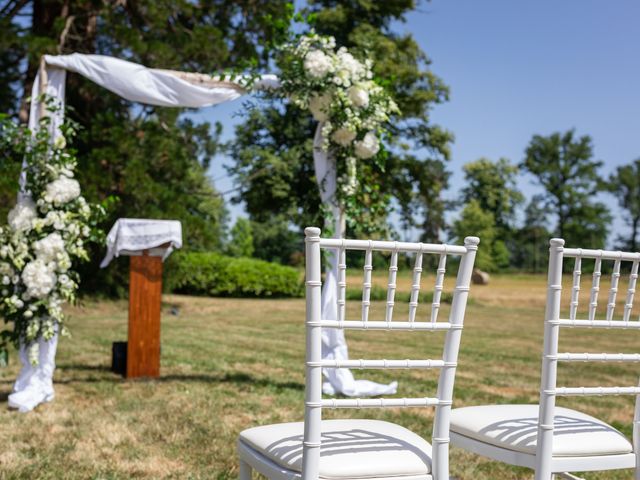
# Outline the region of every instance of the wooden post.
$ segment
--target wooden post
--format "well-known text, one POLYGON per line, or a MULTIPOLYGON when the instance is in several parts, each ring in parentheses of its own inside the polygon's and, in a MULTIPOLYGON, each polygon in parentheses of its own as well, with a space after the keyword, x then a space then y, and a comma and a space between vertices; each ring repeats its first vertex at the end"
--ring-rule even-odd
POLYGON ((147 377, 158 377, 160 372, 160 325, 163 264, 162 257, 150 255, 146 249, 141 255, 130 257, 129 319, 128 326, 127 365, 126 378, 147 377))

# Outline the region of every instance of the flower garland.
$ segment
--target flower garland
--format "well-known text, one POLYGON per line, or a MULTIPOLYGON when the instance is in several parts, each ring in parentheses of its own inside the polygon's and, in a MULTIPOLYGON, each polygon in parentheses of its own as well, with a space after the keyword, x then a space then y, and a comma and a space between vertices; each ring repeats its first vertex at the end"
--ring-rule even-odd
POLYGON ((370 160, 381 164, 386 157, 380 138, 386 133, 384 126, 389 120, 391 115, 399 112, 397 105, 384 89, 373 80, 372 60, 359 61, 344 47, 336 48, 335 38, 328 36, 321 36, 312 32, 299 36, 296 41, 281 46, 279 60, 281 87, 279 93, 286 96, 299 108, 310 111, 314 119, 321 123, 324 142, 323 148, 335 158, 338 174, 337 202, 345 208, 354 203, 347 200, 358 192, 360 184, 358 180, 358 161, 370 160))
POLYGON ((73 175, 77 163, 74 151, 67 148, 67 140, 75 136, 76 126, 70 121, 61 126, 61 134, 51 143, 48 117, 43 118, 37 131, 33 132, 5 117, 0 119, 0 145, 3 154, 17 161, 24 158, 27 194, 20 194, 17 205, 9 212, 7 225, 0 227, 0 316, 14 324, 14 329, 0 332, 0 363, 6 363, 8 342, 27 345, 31 364, 37 364, 39 355, 37 339, 50 340, 57 331, 65 335, 63 302, 74 302, 79 280, 78 274, 71 269, 76 260, 88 260, 86 241, 98 240, 100 234, 95 228, 96 221, 104 212, 102 207, 90 205, 81 195, 80 185, 73 175))

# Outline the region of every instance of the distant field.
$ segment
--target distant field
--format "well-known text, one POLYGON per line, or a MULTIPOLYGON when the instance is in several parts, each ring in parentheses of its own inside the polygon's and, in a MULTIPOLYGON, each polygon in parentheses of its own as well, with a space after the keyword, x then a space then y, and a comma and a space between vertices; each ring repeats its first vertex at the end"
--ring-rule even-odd
MULTIPOLYGON (((238 477, 235 444, 238 432, 248 426, 303 419, 304 300, 247 300, 199 298, 169 295, 164 298, 162 353, 162 378, 157 381, 124 381, 109 371, 112 342, 126 339, 127 302, 88 302, 70 310, 73 340, 61 340, 56 377, 56 401, 26 416, 4 409, 0 410, 0 479, 121 479, 136 478, 225 479, 238 477), (170 305, 181 309, 178 316, 170 315, 170 305)), ((489 286, 472 286, 455 389, 455 406, 491 403, 537 402, 546 278, 541 275, 494 276, 489 286)), ((349 332, 348 339, 352 358, 427 358, 440 355, 441 334, 409 333, 349 332)), ((559 384, 636 385, 639 371, 632 365, 574 364, 560 367, 559 384)), ((451 457, 452 474, 464 480, 532 479, 529 470, 509 468, 453 448, 451 457)), ((611 423, 630 437, 634 399, 628 396, 561 400, 560 405, 576 406, 611 423)), ((603 331, 574 331, 561 344, 561 351, 594 351, 592 345, 598 341, 597 351, 634 352, 640 343, 634 334, 603 331)), ((358 416, 396 421, 429 439, 432 423, 431 409, 391 410, 327 411, 325 417, 358 416)), ((435 376, 433 372, 365 371, 355 375, 383 382, 398 379, 402 396, 430 395, 435 391, 435 376)), ((0 398, 5 401, 17 372, 14 354, 10 368, 0 371, 0 398)), ((585 474, 588 479, 629 479, 632 472, 585 474)), ((410 290, 410 275, 401 272, 398 283, 400 292, 410 290)), ((348 283, 352 286, 361 281, 360 272, 349 272, 348 283)), ((349 306, 350 317, 358 315, 358 303, 352 300, 349 306)), ((381 314, 384 302, 375 302, 373 314, 381 314)), ((424 276, 423 289, 433 284, 433 277, 424 276)), ((387 283, 382 273, 374 278, 382 287, 387 283)), ((407 305, 397 306, 397 315, 406 315, 407 305)), ((440 319, 447 318, 449 307, 443 304, 440 319)), ((623 303, 626 286, 622 281, 619 305, 623 303)), ((427 306, 417 314, 429 315, 427 306)))

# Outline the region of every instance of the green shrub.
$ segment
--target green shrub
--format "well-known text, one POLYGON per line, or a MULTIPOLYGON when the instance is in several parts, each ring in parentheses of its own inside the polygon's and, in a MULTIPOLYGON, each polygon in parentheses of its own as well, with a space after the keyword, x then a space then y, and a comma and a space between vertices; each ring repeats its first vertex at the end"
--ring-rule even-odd
POLYGON ((251 258, 236 258, 210 252, 178 252, 172 256, 166 270, 166 289, 171 292, 195 295, 233 297, 302 297, 303 291, 302 272, 294 268, 251 258))
MULTIPOLYGON (((387 289, 377 285, 373 285, 370 292, 370 301, 387 301, 387 289)), ((348 289, 346 292, 346 300, 362 300, 362 290, 357 288, 348 289)), ((433 290, 419 293, 419 302, 424 304, 433 302, 433 290)), ((395 296, 395 302, 400 302, 409 303, 411 294, 409 292, 400 292, 396 291, 395 296)), ((442 292, 441 297, 441 303, 451 303, 453 296, 451 292, 442 292)))

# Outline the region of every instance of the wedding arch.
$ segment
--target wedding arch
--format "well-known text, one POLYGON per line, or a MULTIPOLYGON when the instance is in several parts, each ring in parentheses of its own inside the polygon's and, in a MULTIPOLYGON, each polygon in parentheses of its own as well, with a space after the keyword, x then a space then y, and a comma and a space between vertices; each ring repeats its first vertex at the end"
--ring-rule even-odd
MULTIPOLYGON (((344 238, 346 228, 344 199, 358 187, 356 175, 357 161, 373 158, 379 151, 381 126, 397 108, 381 87, 372 80, 371 61, 359 62, 344 48, 336 49, 332 37, 321 37, 312 33, 299 38, 297 42, 283 47, 288 64, 281 68, 281 75, 239 76, 219 76, 152 68, 108 56, 80 54, 44 56, 33 85, 28 129, 36 133, 44 116, 48 117, 45 127, 54 146, 60 151, 64 116, 66 73, 70 71, 81 75, 127 100, 154 106, 200 108, 224 103, 254 92, 278 92, 300 107, 308 109, 318 122, 313 141, 313 156, 315 172, 322 200, 331 223, 325 227, 337 238, 344 238), (42 101, 48 99, 56 107, 47 109, 42 101)), ((27 412, 53 395, 52 383, 58 334, 56 329, 46 337, 38 337, 39 363, 30 361, 27 342, 21 342, 20 357, 23 367, 14 385, 13 406, 27 412)), ((397 382, 385 385, 363 380, 356 380, 347 368, 325 370, 326 382, 323 387, 327 394, 341 393, 348 396, 363 396, 395 393, 397 382)), ((338 320, 338 306, 344 304, 344 289, 339 289, 339 258, 334 254, 327 257, 326 277, 322 293, 322 318, 328 320, 338 320)), ((324 329, 323 334, 323 358, 336 360, 348 360, 348 350, 342 329, 324 329)), ((30 200, 27 185, 26 165, 22 167, 18 208, 30 200)))

